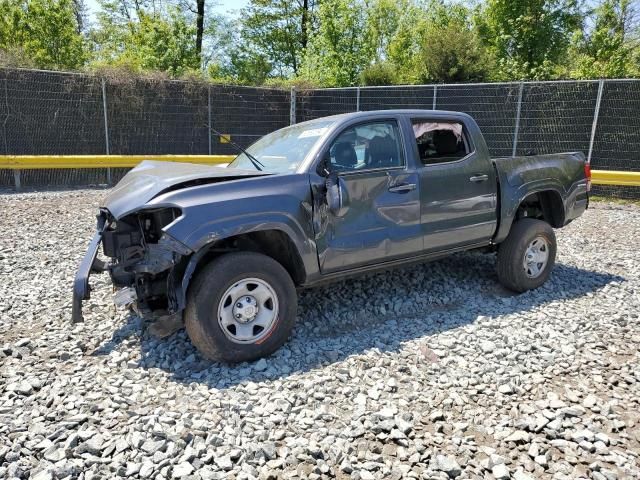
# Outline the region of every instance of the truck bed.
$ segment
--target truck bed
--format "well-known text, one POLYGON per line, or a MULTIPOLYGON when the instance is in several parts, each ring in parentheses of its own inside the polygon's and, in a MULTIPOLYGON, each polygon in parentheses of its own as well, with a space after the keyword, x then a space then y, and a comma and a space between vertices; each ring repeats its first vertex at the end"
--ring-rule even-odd
POLYGON ((498 182, 500 213, 499 227, 496 236, 496 243, 502 241, 507 235, 515 215, 515 210, 526 197, 539 191, 553 191, 557 197, 556 201, 561 202, 563 209, 562 226, 581 215, 588 206, 588 181, 585 170, 585 156, 580 151, 554 154, 523 156, 491 158, 496 170, 498 182))

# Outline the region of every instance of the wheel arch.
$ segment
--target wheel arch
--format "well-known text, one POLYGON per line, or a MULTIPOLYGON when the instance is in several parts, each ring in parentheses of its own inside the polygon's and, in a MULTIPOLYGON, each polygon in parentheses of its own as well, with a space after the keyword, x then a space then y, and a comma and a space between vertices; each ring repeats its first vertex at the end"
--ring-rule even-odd
POLYGON ((517 211, 525 209, 533 209, 537 215, 533 217, 543 220, 550 224, 554 228, 560 228, 564 225, 566 216, 563 199, 560 193, 553 189, 548 189, 529 194, 521 201, 517 211))
POLYGON ((215 239, 203 245, 200 249, 190 256, 184 270, 180 284, 176 286, 176 298, 179 311, 185 308, 186 302, 186 297, 192 278, 206 265, 215 258, 226 253, 242 251, 248 251, 265 254, 283 266, 290 276, 295 286, 299 286, 305 282, 307 274, 302 256, 295 242, 284 229, 274 228, 259 230, 253 230, 215 239))
POLYGON ((566 209, 562 194, 556 188, 543 188, 532 192, 530 191, 520 196, 517 200, 512 203, 512 207, 507 211, 502 212, 500 224, 494 243, 500 243, 505 240, 511 229, 514 223, 522 218, 532 218, 542 220, 546 222, 554 228, 562 228, 566 223, 566 209))

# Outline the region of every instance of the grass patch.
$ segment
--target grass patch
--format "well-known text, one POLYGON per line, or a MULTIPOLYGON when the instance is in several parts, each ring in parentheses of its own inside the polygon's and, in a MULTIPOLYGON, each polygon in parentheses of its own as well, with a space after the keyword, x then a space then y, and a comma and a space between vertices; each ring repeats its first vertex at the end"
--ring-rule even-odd
POLYGON ((609 197, 597 195, 592 195, 588 198, 593 202, 604 202, 617 204, 622 205, 635 205, 640 206, 640 199, 628 199, 613 197, 609 197))

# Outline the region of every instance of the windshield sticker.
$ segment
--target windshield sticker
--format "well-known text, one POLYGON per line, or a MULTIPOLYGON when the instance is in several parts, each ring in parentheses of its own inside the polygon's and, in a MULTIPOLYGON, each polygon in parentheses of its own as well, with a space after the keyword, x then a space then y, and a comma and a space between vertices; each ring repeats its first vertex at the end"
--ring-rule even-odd
POLYGON ((299 138, 319 137, 325 133, 327 129, 327 127, 322 127, 324 128, 319 128, 307 130, 302 132, 298 137, 299 138))

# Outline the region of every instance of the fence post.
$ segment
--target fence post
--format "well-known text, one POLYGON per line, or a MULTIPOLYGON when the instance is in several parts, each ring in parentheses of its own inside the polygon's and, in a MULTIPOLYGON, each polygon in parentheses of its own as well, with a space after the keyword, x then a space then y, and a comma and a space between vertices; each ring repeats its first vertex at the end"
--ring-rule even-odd
POLYGON ((591 162, 593 148, 597 126, 602 96, 605 82, 602 78, 599 82, 599 84, 595 107, 591 131, 589 147, 587 159, 587 163, 590 164, 591 162))
POLYGON ((356 111, 360 111, 360 86, 356 87, 356 111))
POLYGON ((290 92, 290 125, 292 125, 296 123, 296 90, 295 86, 292 86, 290 92))
POLYGON ((17 192, 21 191, 21 171, 17 169, 13 171, 14 175, 14 178, 15 188, 17 192))
POLYGON ((208 89, 208 144, 208 154, 212 156, 212 133, 211 129, 212 123, 211 96, 211 87, 209 84, 208 89))
POLYGON ((433 93, 432 110, 436 110, 437 100, 437 85, 435 85, 433 86, 434 90, 433 93))
POLYGON ((524 82, 520 82, 518 96, 518 101, 516 115, 514 131, 514 137, 512 151, 512 156, 516 155, 518 141, 519 127, 521 112, 522 97, 523 95, 524 82))
MULTIPOLYGON (((106 93, 106 85, 105 80, 103 77, 101 80, 102 88, 103 110, 104 119, 105 137, 105 144, 106 154, 110 156, 110 150, 108 128, 107 100, 106 93)), ((111 168, 107 166, 107 184, 111 185, 112 181, 111 176, 111 168)))

